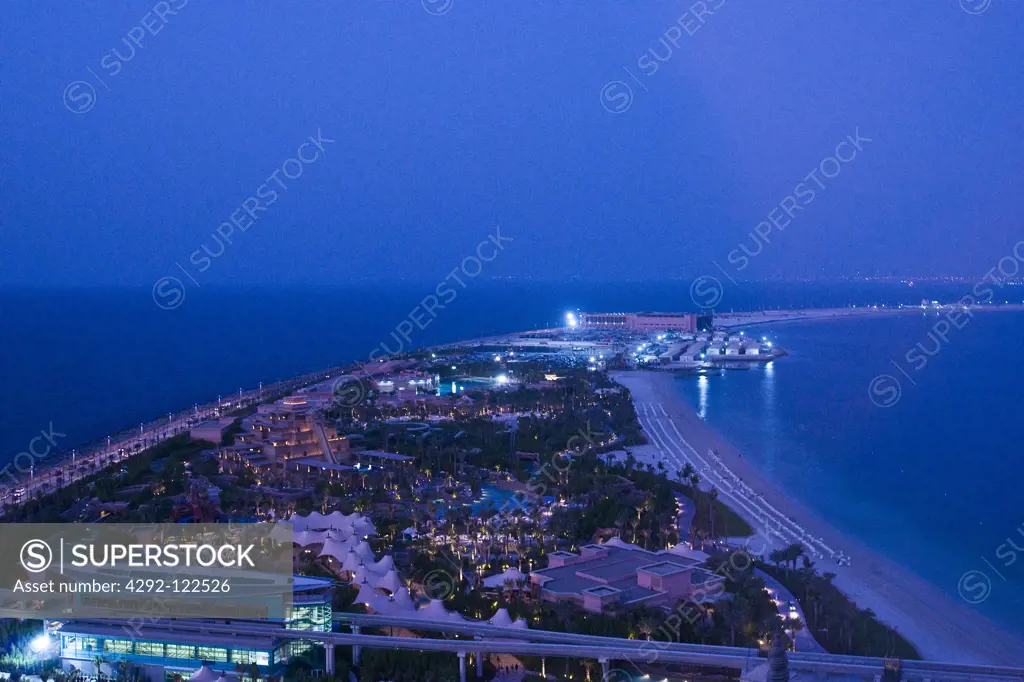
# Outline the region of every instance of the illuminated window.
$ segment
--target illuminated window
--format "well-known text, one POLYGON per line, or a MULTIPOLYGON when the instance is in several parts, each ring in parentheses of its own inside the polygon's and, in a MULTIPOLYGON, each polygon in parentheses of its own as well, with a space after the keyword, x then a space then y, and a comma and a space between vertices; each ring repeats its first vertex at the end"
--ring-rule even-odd
POLYGON ((164 646, 162 643, 152 642, 137 642, 135 646, 135 653, 140 655, 157 656, 162 657, 164 654, 164 646))
POLYGON ((166 644, 166 657, 170 658, 189 659, 196 659, 195 647, 186 645, 170 644, 166 644))
POLYGON ((231 649, 231 662, 245 664, 269 665, 269 653, 265 651, 261 651, 245 649, 231 649))
POLYGON ((103 645, 103 650, 106 652, 121 653, 132 653, 132 644, 131 640, 115 639, 105 639, 103 645))
POLYGON ((198 659, 205 661, 226 662, 228 659, 228 651, 226 648, 212 647, 204 647, 200 646, 198 649, 198 659))

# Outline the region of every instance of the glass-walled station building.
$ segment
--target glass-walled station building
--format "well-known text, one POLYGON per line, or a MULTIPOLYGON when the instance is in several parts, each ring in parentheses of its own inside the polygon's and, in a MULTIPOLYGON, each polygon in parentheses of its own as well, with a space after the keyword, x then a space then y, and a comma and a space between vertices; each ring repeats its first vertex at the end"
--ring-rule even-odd
POLYGON ((254 664, 259 667, 260 677, 279 673, 295 657, 311 651, 316 644, 310 641, 281 637, 281 629, 327 632, 332 628, 332 580, 295 575, 293 602, 289 618, 285 621, 233 621, 243 633, 227 635, 204 632, 204 625, 228 623, 223 620, 180 619, 133 625, 117 620, 75 620, 64 622, 57 633, 63 666, 67 671, 73 667, 88 675, 96 675, 98 663, 107 676, 123 663, 129 664, 140 671, 140 679, 172 682, 179 674, 184 681, 205 663, 215 670, 235 674, 244 669, 247 677, 254 664))

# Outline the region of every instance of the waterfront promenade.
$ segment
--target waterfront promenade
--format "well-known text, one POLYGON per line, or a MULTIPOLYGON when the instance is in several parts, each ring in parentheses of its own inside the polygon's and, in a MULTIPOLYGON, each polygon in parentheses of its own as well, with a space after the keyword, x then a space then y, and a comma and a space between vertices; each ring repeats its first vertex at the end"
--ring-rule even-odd
POLYGON ((9 465, 0 481, 0 516, 3 504, 18 504, 38 495, 47 494, 92 474, 111 464, 125 459, 169 438, 184 432, 193 426, 204 421, 221 417, 238 410, 248 408, 270 398, 275 398, 315 382, 329 379, 332 374, 341 373, 339 367, 313 373, 239 392, 228 397, 196 405, 191 408, 169 414, 167 418, 156 419, 78 448, 36 459, 30 466, 20 462, 17 467, 9 465))

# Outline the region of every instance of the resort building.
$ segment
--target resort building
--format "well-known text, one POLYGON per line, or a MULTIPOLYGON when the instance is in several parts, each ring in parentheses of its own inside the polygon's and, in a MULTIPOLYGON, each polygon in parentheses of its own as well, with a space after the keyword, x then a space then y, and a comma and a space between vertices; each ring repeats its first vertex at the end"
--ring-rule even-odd
POLYGON ((702 560, 669 551, 651 552, 614 538, 603 544, 581 546, 579 554, 562 551, 549 554, 549 567, 531 572, 530 579, 536 593, 546 601, 571 601, 592 612, 602 612, 614 606, 673 606, 676 602, 689 598, 699 589, 703 596, 716 593, 725 579, 700 567, 702 560))
POLYGON ((192 427, 189 431, 189 438, 193 440, 204 440, 219 444, 228 428, 234 424, 236 418, 230 417, 225 417, 218 420, 205 422, 192 427))
POLYGON ((398 393, 415 394, 419 392, 433 393, 438 388, 438 377, 429 373, 417 371, 406 370, 380 378, 375 381, 375 387, 380 394, 393 394, 398 393))
POLYGON ((674 331, 692 333, 697 332, 697 315, 690 313, 664 313, 643 312, 639 313, 579 313, 579 326, 584 329, 597 329, 618 330, 641 333, 665 331, 674 331))
POLYGON ((139 670, 141 679, 169 682, 178 674, 184 680, 205 663, 213 669, 234 675, 239 665, 248 671, 254 663, 263 677, 281 673, 291 659, 312 649, 315 645, 309 641, 282 638, 283 629, 306 631, 329 632, 332 625, 332 580, 296 575, 293 586, 293 603, 287 619, 283 621, 229 621, 244 627, 244 633, 227 637, 202 631, 205 624, 227 624, 226 620, 180 619, 152 619, 142 624, 108 619, 98 620, 73 620, 64 622, 56 633, 59 641, 59 654, 65 671, 73 667, 88 675, 98 675, 97 665, 102 658, 103 675, 122 662, 132 664, 139 670))
POLYGON ((239 438, 242 442, 261 445, 264 456, 272 462, 281 462, 294 458, 303 458, 323 455, 323 449, 315 428, 316 408, 301 396, 295 395, 287 397, 272 404, 260 405, 256 414, 243 420, 244 432, 239 438))
POLYGON ((260 405, 257 413, 242 420, 243 432, 236 437, 236 444, 259 448, 260 455, 279 469, 284 469, 284 462, 293 459, 307 459, 313 457, 323 457, 330 461, 336 462, 347 454, 349 444, 346 438, 338 435, 335 429, 324 425, 318 419, 318 403, 308 400, 305 394, 295 394, 271 404, 260 405))

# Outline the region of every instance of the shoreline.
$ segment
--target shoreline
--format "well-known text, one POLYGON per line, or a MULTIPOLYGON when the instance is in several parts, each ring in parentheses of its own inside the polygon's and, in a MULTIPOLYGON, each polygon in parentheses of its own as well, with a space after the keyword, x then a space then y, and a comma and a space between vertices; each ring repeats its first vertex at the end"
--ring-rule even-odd
POLYGON ((891 307, 854 307, 793 309, 772 311, 725 313, 715 316, 716 327, 732 330, 737 330, 768 325, 798 322, 835 320, 853 317, 871 317, 894 316, 914 314, 923 315, 933 314, 939 316, 944 314, 971 315, 980 312, 1024 312, 1024 304, 996 304, 976 305, 970 308, 970 312, 961 311, 946 303, 941 309, 913 306, 891 307))
POLYGON ((818 573, 834 572, 836 586, 862 609, 870 608, 882 622, 897 630, 913 644, 924 660, 1010 666, 1024 660, 1024 641, 900 565, 835 529, 824 519, 792 499, 776 485, 766 479, 748 459, 705 422, 677 390, 673 374, 620 370, 609 375, 631 392, 633 403, 650 444, 642 447, 656 449, 671 472, 682 462, 691 461, 703 481, 719 488, 721 500, 746 519, 761 537, 772 536, 773 548, 802 540, 824 556, 814 556, 818 573), (841 566, 828 555, 829 549, 849 557, 849 565, 841 566), (748 488, 744 491, 727 471, 739 478, 748 488), (802 538, 801 529, 809 534, 802 538))

